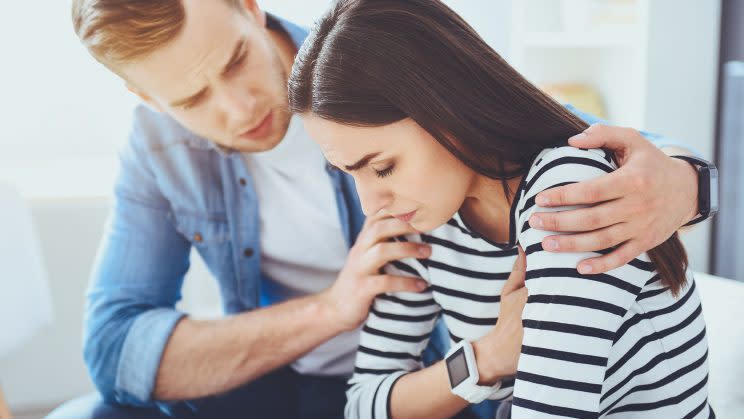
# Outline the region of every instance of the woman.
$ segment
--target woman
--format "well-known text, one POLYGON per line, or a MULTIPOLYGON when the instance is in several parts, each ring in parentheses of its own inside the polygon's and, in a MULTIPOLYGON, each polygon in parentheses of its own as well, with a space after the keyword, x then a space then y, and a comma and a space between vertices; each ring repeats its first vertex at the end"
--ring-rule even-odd
POLYGON ((425 293, 386 295, 377 298, 363 331, 346 409, 347 417, 451 417, 471 401, 512 398, 512 418, 543 416, 593 417, 611 415, 653 417, 707 417, 713 413, 707 402, 707 345, 701 308, 684 250, 676 234, 644 256, 606 274, 582 276, 575 267, 590 254, 551 254, 542 249, 542 239, 553 233, 530 228, 531 215, 539 209, 534 198, 538 192, 559 185, 594 178, 618 167, 603 150, 581 150, 563 146, 566 139, 587 129, 586 124, 530 84, 489 47, 459 16, 437 0, 341 0, 320 20, 299 54, 289 80, 291 110, 302 115, 307 131, 319 143, 330 163, 353 174, 366 215, 384 212, 409 223, 423 234, 404 238, 432 244, 432 255, 426 259, 401 261, 388 269, 421 276, 431 285, 425 293), (499 316, 501 290, 521 247, 526 255, 526 286, 529 296, 522 316, 524 331, 514 382, 509 381, 508 354, 500 353, 498 342, 489 332, 499 316), (423 369, 419 358, 436 319, 442 315, 456 348, 445 361, 423 369))

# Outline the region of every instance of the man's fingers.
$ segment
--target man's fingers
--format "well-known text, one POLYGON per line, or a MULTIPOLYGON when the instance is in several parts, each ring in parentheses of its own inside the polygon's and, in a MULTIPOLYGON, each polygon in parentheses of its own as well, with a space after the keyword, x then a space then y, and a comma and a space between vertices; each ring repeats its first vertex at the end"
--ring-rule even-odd
POLYGON ((372 273, 376 272, 385 265, 393 261, 408 258, 415 258, 419 259, 428 258, 431 254, 431 247, 426 244, 407 242, 381 242, 371 247, 364 255, 364 267, 365 271, 372 273))
POLYGON ((536 204, 543 207, 551 207, 577 205, 590 205, 618 198, 624 196, 629 192, 627 182, 625 182, 623 174, 619 171, 615 171, 591 180, 580 182, 549 189, 541 192, 536 196, 536 204))
POLYGON ((630 239, 631 232, 627 231, 627 223, 619 223, 608 227, 590 232, 578 234, 548 236, 542 240, 542 245, 543 249, 551 252, 567 252, 571 253, 582 252, 595 252, 607 249, 622 243, 630 239))
POLYGON ((524 287, 526 272, 526 257, 520 245, 517 261, 516 260, 511 273, 508 279, 504 285, 501 294, 504 295, 511 293, 520 288, 524 287))
POLYGON ((633 241, 629 241, 606 255, 581 261, 577 267, 578 271, 583 274, 594 274, 603 273, 627 264, 644 252, 633 241))
POLYGON ((573 210, 569 210, 556 212, 543 212, 535 213, 529 218, 529 223, 532 228, 545 231, 564 232, 585 232, 597 230, 603 228, 625 221, 626 215, 610 202, 601 205, 573 210))
POLYGON ((635 137, 627 135, 630 129, 622 127, 610 126, 602 124, 594 124, 583 132, 569 138, 569 144, 574 147, 581 148, 605 148, 616 152, 621 151, 625 152, 636 143, 630 140, 635 137))
POLYGON ((377 243, 386 241, 395 237, 415 233, 416 231, 411 225, 395 218, 383 218, 370 223, 362 232, 358 240, 361 245, 369 248, 373 246, 377 243))
POLYGON ((368 278, 371 282, 371 288, 375 295, 393 292, 420 292, 425 290, 428 286, 427 282, 418 278, 390 275, 377 275, 368 278))

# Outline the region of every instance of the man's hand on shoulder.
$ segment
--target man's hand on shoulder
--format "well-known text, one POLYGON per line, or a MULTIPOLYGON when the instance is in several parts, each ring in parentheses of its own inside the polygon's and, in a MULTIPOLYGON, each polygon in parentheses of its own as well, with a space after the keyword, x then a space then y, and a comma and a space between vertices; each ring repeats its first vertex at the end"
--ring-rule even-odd
POLYGON ((536 213, 530 219, 530 225, 534 228, 548 231, 577 233, 568 235, 550 236, 544 239, 543 246, 547 251, 562 252, 579 252, 596 251, 616 247, 611 253, 582 261, 577 268, 582 273, 602 273, 623 265, 645 252, 662 243, 681 227, 695 217, 698 211, 698 179, 694 168, 686 162, 670 157, 633 129, 596 124, 569 140, 570 145, 579 148, 602 148, 613 152, 620 167, 615 171, 596 179, 555 188, 539 193, 535 201, 542 207, 554 207, 580 205, 589 207, 569 211, 536 213))

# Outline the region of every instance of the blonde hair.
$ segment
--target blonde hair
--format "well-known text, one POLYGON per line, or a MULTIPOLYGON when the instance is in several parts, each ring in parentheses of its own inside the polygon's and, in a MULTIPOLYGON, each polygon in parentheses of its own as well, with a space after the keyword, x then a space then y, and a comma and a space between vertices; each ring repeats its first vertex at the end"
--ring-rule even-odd
MULTIPOLYGON (((175 38, 181 31, 185 22, 185 10, 181 0, 72 0, 72 20, 75 32, 93 57, 113 71, 119 66, 145 57, 175 38)), ((242 0, 222 0, 237 10, 244 11, 242 0)))

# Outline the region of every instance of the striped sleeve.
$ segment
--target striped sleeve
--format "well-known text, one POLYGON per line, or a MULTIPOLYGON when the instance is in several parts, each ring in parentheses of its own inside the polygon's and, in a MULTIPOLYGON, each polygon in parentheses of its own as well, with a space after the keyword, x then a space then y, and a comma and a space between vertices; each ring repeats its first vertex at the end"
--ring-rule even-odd
MULTIPOLYGON (((421 293, 392 293, 379 296, 374 302, 367 320, 361 332, 354 373, 349 383, 345 413, 345 418, 390 418, 389 404, 390 394, 394 383, 405 374, 423 368, 422 356, 441 310, 438 304, 434 301, 431 288, 421 293)), ((406 276, 418 276, 428 281, 427 269, 416 259, 405 259, 386 266, 385 271, 390 274, 406 276)), ((409 236, 409 240, 421 241, 418 236, 409 236)))
POLYGON ((533 201, 537 193, 555 186, 596 178, 614 170, 615 166, 602 150, 581 150, 569 147, 562 147, 546 152, 531 169, 525 180, 524 192, 518 204, 518 240, 527 255, 526 285, 529 295, 523 314, 524 337, 515 384, 512 418, 563 416, 572 417, 597 417, 605 372, 614 335, 628 309, 632 305, 648 277, 648 272, 627 265, 600 275, 580 275, 576 268, 580 261, 597 253, 549 253, 543 250, 541 242, 544 237, 560 233, 532 230, 527 222, 532 213, 573 209, 569 207, 555 208, 539 208, 533 201))

